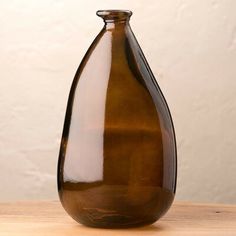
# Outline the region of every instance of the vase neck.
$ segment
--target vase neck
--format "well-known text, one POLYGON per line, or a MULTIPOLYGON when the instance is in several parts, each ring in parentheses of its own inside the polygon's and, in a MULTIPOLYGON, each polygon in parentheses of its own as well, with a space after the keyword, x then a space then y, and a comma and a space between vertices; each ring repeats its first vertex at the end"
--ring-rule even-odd
POLYGON ((132 14, 132 12, 127 10, 98 10, 96 14, 104 20, 106 28, 127 27, 125 26, 129 25, 129 20, 132 14))
POLYGON ((105 22, 105 27, 104 25, 105 30, 109 30, 110 32, 110 30, 114 31, 118 30, 119 31, 124 31, 128 26, 129 28, 129 23, 127 22, 105 22))

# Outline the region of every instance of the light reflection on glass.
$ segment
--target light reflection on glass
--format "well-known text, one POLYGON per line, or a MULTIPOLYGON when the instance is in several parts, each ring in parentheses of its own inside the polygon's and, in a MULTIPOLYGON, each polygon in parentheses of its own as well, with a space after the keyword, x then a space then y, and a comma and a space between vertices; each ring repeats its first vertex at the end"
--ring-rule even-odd
POLYGON ((111 44, 112 36, 111 32, 106 32, 97 46, 94 50, 81 75, 79 81, 75 95, 72 113, 73 113, 70 128, 70 133, 67 148, 65 165, 64 166, 64 181, 77 182, 89 182, 98 181, 103 179, 103 140, 106 93, 110 74, 111 60, 111 44), (99 71, 99 75, 102 79, 97 77, 97 71, 99 71), (101 57, 100 63, 96 58, 101 57))

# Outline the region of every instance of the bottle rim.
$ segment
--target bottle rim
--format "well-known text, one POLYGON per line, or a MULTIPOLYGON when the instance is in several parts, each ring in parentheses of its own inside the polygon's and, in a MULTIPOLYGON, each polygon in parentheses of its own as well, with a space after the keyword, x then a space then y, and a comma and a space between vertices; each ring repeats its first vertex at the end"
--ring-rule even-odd
POLYGON ((128 10, 99 10, 96 12, 97 16, 98 16, 104 19, 104 21, 116 21, 129 19, 132 14, 132 11, 128 10))

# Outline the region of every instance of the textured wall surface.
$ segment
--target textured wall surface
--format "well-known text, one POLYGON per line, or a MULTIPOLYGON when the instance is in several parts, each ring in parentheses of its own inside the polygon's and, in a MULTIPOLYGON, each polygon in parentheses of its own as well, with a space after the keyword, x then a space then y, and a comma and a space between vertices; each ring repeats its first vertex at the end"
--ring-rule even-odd
POLYGON ((56 199, 56 164, 68 93, 75 72, 85 52, 103 25, 102 21, 95 14, 96 9, 129 9, 134 11, 131 21, 132 28, 168 101, 176 128, 178 152, 178 182, 177 199, 194 201, 236 203, 236 53, 236 1, 232 0, 129 0, 103 0, 99 1, 85 0, 49 0, 35 1, 17 0, 8 1, 0 1, 0 186, 1 190, 0 201, 30 199, 56 199))

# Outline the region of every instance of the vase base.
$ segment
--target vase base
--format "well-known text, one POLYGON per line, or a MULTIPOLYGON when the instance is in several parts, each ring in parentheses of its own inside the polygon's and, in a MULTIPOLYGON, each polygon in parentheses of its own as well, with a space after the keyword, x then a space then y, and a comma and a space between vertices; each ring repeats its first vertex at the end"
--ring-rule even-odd
POLYGON ((127 228, 143 226, 154 223, 156 221, 167 211, 174 199, 174 194, 167 190, 159 187, 151 186, 113 185, 108 185, 100 183, 72 183, 66 182, 61 193, 61 201, 65 209, 72 218, 78 222, 89 227, 102 228, 127 228))
POLYGON ((145 220, 134 222, 126 222, 126 223, 122 221, 121 222, 115 221, 117 222, 111 221, 95 223, 97 222, 90 223, 92 222, 83 222, 80 220, 78 220, 74 219, 78 222, 82 224, 87 227, 93 228, 114 229, 120 229, 135 228, 147 226, 152 224, 156 222, 158 219, 145 220))

